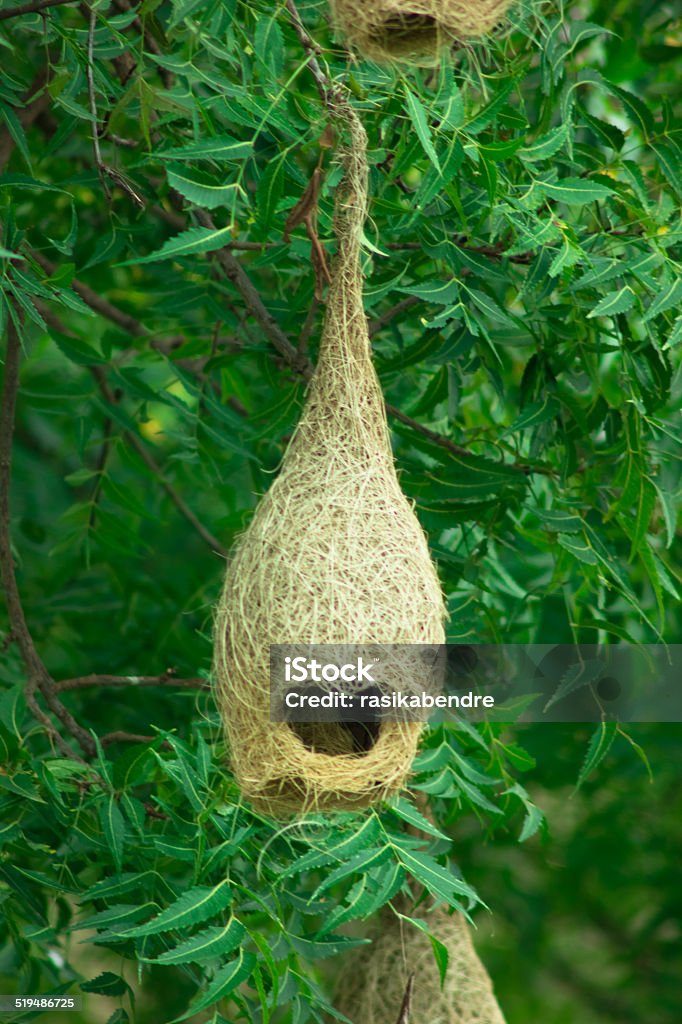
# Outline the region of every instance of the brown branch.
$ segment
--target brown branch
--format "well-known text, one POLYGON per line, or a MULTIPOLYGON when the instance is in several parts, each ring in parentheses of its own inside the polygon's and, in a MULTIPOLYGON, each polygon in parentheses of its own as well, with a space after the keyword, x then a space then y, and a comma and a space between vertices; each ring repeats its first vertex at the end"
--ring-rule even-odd
POLYGON ((152 742, 156 737, 152 735, 146 735, 129 733, 120 730, 103 735, 100 740, 102 747, 105 747, 113 743, 122 742, 145 743, 152 742))
MULTIPOLYGON (((160 46, 156 39, 148 30, 138 16, 133 19, 132 23, 142 34, 146 49, 157 56, 162 56, 162 51, 160 46)), ((171 72, 157 63, 157 70, 163 84, 166 89, 172 89, 174 82, 174 78, 171 72)), ((113 0, 113 4, 120 12, 127 12, 132 10, 132 4, 127 0, 113 0)))
POLYGON ((410 1024, 410 1018, 411 1014, 414 980, 414 973, 411 973, 408 978, 403 999, 396 1024, 410 1024))
POLYGON ((315 81, 322 100, 328 106, 338 93, 329 77, 322 68, 317 57, 322 53, 321 49, 308 33, 303 24, 294 0, 286 0, 286 7, 290 14, 293 27, 308 57, 308 66, 315 81))
POLYGON ((94 674, 62 680, 54 684, 57 692, 69 691, 77 689, 107 687, 166 687, 180 689, 210 689, 210 685, 206 680, 199 678, 175 678, 172 671, 168 670, 160 676, 118 676, 103 674, 94 674))
MULTIPOLYGON (((149 332, 139 320, 114 306, 87 285, 74 278, 71 283, 72 288, 83 300, 93 310, 114 323, 127 333, 135 337, 147 336, 149 332)), ((58 270, 56 264, 36 250, 31 250, 30 255, 50 277, 58 270)))
POLYGON ((77 2, 75 0, 31 0, 31 2, 26 3, 18 7, 9 9, 5 11, 0 11, 0 21, 5 20, 28 13, 36 13, 51 7, 64 5, 77 2))
POLYGON ((369 323, 369 333, 371 339, 397 316, 401 313, 409 309, 423 301, 416 296, 412 295, 401 300, 369 323))
POLYGON ((10 530, 10 496, 12 461, 12 441, 14 429, 20 365, 21 339, 10 309, 7 324, 7 338, 2 401, 0 409, 0 575, 5 593, 11 630, 20 651, 26 672, 25 694, 27 705, 36 719, 42 724, 51 739, 65 756, 74 757, 74 753, 39 706, 35 698, 36 690, 40 691, 48 707, 71 735, 77 740, 82 750, 89 755, 95 754, 95 744, 89 733, 82 728, 57 697, 54 682, 38 653, 26 620, 16 580, 10 530))
MULTIPOLYGON (((236 257, 228 249, 223 248, 214 253, 226 276, 237 288, 249 312, 259 324, 275 348, 291 367, 305 376, 309 376, 313 369, 307 360, 303 360, 273 316, 267 309, 257 291, 236 257)), ((203 210, 196 210, 196 217, 200 224, 215 230, 215 225, 211 216, 203 210)))

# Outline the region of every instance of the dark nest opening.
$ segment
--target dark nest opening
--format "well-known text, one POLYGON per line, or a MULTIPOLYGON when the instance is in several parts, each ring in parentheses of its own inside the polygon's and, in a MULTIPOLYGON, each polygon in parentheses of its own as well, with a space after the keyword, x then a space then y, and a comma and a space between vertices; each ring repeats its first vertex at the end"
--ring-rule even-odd
POLYGON ((424 53, 437 51, 442 43, 442 33, 438 21, 430 15, 416 12, 393 13, 379 22, 370 30, 369 36, 370 42, 387 53, 398 55, 407 55, 411 53, 424 53))

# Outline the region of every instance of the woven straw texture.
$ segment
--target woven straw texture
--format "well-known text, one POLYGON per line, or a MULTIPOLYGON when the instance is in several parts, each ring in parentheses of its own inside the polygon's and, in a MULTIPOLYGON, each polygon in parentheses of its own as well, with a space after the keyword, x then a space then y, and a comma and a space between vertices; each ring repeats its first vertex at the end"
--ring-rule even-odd
POLYGON ((409 975, 414 973, 410 1024, 506 1024, 493 992, 491 981, 472 944, 469 927, 461 914, 449 914, 441 907, 428 915, 429 930, 448 948, 449 963, 443 987, 429 938, 422 931, 397 917, 388 907, 378 917, 372 946, 358 949, 350 955, 336 985, 336 997, 333 1005, 355 1024, 396 1024, 409 975))
POLYGON ((399 61, 420 65, 430 65, 438 62, 442 48, 451 46, 459 40, 480 37, 489 33, 503 18, 512 0, 367 0, 331 0, 333 22, 348 43, 367 57, 379 63, 399 61))
POLYGON ((278 817, 311 811, 360 808, 381 800, 404 786, 418 744, 420 724, 383 722, 369 751, 356 749, 353 733, 342 724, 291 725, 269 721, 269 645, 281 643, 444 643, 444 601, 422 529, 400 488, 394 467, 381 389, 373 366, 362 296, 360 244, 367 203, 366 133, 355 114, 343 106, 342 117, 347 139, 344 155, 345 176, 337 191, 334 223, 337 247, 317 367, 310 383, 301 420, 288 447, 278 477, 259 505, 229 565, 216 617, 214 675, 234 772, 243 793, 258 809, 278 817))

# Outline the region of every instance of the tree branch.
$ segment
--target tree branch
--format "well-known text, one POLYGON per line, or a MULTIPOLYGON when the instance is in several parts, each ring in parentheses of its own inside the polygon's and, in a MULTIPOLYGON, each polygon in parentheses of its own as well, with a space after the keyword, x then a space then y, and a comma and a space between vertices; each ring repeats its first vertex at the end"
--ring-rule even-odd
POLYGON ((18 7, 9 9, 4 11, 0 11, 0 21, 5 20, 28 13, 36 13, 51 7, 64 5, 77 2, 77 0, 31 0, 31 2, 26 3, 18 7))
POLYGON ((55 684, 56 691, 60 692, 86 688, 113 687, 119 688, 128 687, 166 687, 180 689, 210 689, 210 684, 202 678, 176 678, 170 669, 158 676, 119 676, 103 674, 94 674, 62 680, 55 684))
POLYGON ((9 310, 7 325, 7 339, 2 402, 0 409, 0 576, 6 596, 9 620, 13 636, 18 645, 26 671, 25 694, 27 705, 36 719, 42 724, 51 740, 65 756, 74 757, 74 753, 39 706, 35 697, 36 690, 40 691, 50 709, 88 755, 95 754, 95 745, 89 733, 82 728, 57 697, 54 683, 37 651, 26 621, 16 579, 10 529, 10 496, 12 461, 12 447, 19 377, 21 342, 19 331, 13 319, 14 310, 9 310))

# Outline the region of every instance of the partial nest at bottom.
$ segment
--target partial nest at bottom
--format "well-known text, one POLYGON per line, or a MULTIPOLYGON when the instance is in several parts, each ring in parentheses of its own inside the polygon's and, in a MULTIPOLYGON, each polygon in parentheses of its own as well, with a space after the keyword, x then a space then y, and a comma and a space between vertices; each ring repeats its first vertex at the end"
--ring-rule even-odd
POLYGON ((425 916, 432 934, 448 949, 449 963, 443 987, 429 936, 399 917, 387 906, 379 915, 373 930, 373 945, 363 947, 350 954, 338 978, 333 1006, 355 1024, 396 1024, 409 978, 413 974, 412 997, 409 1019, 412 1024, 506 1024, 494 994, 491 981, 473 946, 469 928, 463 915, 439 908, 425 916))

